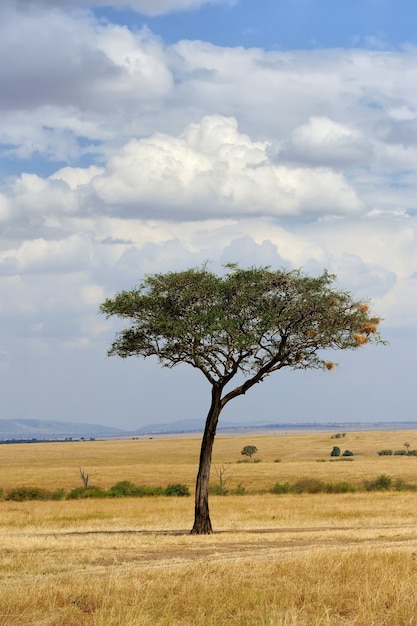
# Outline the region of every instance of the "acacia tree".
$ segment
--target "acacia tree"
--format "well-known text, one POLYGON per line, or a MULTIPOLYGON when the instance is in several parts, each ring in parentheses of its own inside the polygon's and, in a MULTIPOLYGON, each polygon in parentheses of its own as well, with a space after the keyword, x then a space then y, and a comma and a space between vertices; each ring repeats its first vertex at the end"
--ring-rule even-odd
POLYGON ((129 326, 117 334, 108 354, 125 358, 130 356, 157 357, 162 366, 171 368, 184 362, 201 371, 211 385, 211 399, 202 440, 195 496, 195 515, 192 534, 207 534, 213 531, 209 514, 208 491, 213 445, 220 413, 231 400, 242 395, 270 374, 285 367, 296 369, 333 369, 334 364, 323 359, 321 352, 326 349, 356 349, 370 342, 381 342, 378 330, 379 318, 371 316, 368 305, 354 300, 351 293, 333 288, 335 277, 326 271, 318 277, 309 277, 299 271, 275 270, 265 267, 243 269, 235 265, 227 265, 224 275, 216 275, 205 266, 184 271, 150 275, 135 289, 118 293, 114 298, 105 300, 99 310, 109 317, 114 315, 129 321, 129 326), (230 384, 236 376, 235 386, 230 384))

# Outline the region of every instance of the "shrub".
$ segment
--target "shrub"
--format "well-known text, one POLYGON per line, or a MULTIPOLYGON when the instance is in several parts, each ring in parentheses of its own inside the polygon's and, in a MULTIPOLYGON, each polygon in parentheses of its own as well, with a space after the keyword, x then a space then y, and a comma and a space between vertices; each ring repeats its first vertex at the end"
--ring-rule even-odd
POLYGON ((275 459, 274 458, 274 463, 280 463, 281 461, 281 459, 279 458, 275 459))
POLYGON ((342 456, 345 457, 349 457, 354 455, 354 453, 353 452, 349 450, 346 450, 344 451, 342 456))
POLYGON ((15 501, 38 500, 48 500, 52 499, 52 492, 42 488, 26 486, 22 486, 9 490, 5 498, 6 500, 15 501))
POLYGON ((59 489, 51 493, 51 500, 56 500, 56 501, 65 499, 66 498, 66 494, 64 489, 59 489))
POLYGON ((287 481, 286 483, 277 483, 272 487, 271 492, 275 494, 286 494, 290 492, 290 485, 287 481))
POLYGON ((108 495, 112 497, 123 497, 134 496, 138 495, 138 488, 134 484, 129 481, 125 480, 126 481, 121 481, 112 486, 108 491, 108 495))
POLYGON ((69 492, 66 499, 98 498, 104 498, 108 496, 108 492, 107 492, 100 487, 94 486, 85 487, 81 486, 83 487, 78 487, 69 492))
POLYGON ((402 456, 407 455, 407 451, 402 449, 396 451, 395 450, 394 455, 397 455, 402 456))
POLYGON ((391 477, 385 474, 383 474, 372 481, 364 481, 364 486, 367 491, 374 491, 389 490, 392 485, 392 481, 391 477))
POLYGON ((253 463, 261 463, 262 461, 261 459, 257 458, 256 457, 253 461, 253 463))
POLYGON ((161 487, 153 487, 140 485, 140 486, 134 484, 129 481, 120 481, 110 488, 106 495, 113 497, 139 497, 148 496, 165 495, 165 489, 161 487))
POLYGON ((245 487, 244 487, 240 482, 234 490, 233 489, 233 494, 238 495, 245 495, 247 491, 245 487))
POLYGON ((177 496, 179 497, 190 496, 189 488, 185 485, 183 484, 171 484, 166 487, 165 491, 165 495, 170 496, 177 496))
POLYGON ((407 455, 412 456, 417 456, 417 450, 413 449, 415 450, 409 450, 407 453, 407 455))
POLYGON ((339 457, 341 453, 340 447, 336 446, 333 446, 333 448, 330 454, 333 457, 339 457))
POLYGON ((329 493, 352 493, 356 491, 356 490, 355 486, 347 482, 343 481, 342 482, 332 483, 326 485, 326 492, 329 493))
POLYGON ((393 453, 392 449, 385 449, 378 451, 377 455, 378 454, 380 456, 385 456, 392 455, 393 453))

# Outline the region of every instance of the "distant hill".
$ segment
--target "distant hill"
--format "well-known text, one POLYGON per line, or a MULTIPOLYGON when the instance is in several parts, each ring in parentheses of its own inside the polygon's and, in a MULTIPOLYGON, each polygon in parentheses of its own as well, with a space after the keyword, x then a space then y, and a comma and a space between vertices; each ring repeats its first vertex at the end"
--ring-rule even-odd
MULTIPOLYGON (((134 430, 126 430, 97 424, 28 419, 0 420, 0 441, 11 440, 27 440, 36 439, 40 440, 94 438, 119 438, 133 436, 145 436, 190 433, 202 433, 204 428, 204 419, 179 420, 169 423, 150 424, 134 430)), ((238 423, 221 421, 218 428, 219 433, 239 434, 247 432, 284 431, 329 431, 342 432, 372 430, 410 430, 417 429, 417 422, 381 422, 375 423, 357 422, 309 423, 238 423)))
MULTIPOLYGON (((218 432, 235 433, 270 431, 312 431, 317 430, 350 432, 355 431, 384 430, 410 430, 417 429, 417 422, 380 422, 376 423, 358 422, 306 423, 240 423, 219 421, 218 432)), ((203 432, 204 428, 204 419, 199 420, 181 420, 169 423, 150 424, 137 429, 133 434, 140 435, 177 434, 192 432, 203 432)))
POLYGON ((72 438, 111 437, 126 436, 127 432, 120 429, 94 424, 43 420, 25 419, 6 420, 0 419, 0 440, 11 439, 29 439, 34 438, 39 439, 72 438))

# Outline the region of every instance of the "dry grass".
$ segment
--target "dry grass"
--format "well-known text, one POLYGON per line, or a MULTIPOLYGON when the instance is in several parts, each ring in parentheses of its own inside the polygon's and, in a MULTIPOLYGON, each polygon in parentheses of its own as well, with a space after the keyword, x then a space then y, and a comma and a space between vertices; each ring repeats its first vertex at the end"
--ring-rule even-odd
MULTIPOLYGON (((248 434, 244 436, 218 436, 215 444, 213 464, 231 464, 228 475, 232 477, 229 486, 234 487, 241 482, 248 490, 267 490, 276 482, 293 482, 304 477, 313 477, 330 482, 344 480, 358 483, 385 473, 395 479, 399 478, 407 482, 417 482, 417 457, 377 457, 377 451, 385 448, 404 449, 404 442, 410 442, 412 449, 417 447, 417 433, 413 431, 371 432, 347 433, 343 439, 331 439, 332 433, 248 434), (330 452, 334 444, 353 451, 355 455, 352 461, 330 460, 330 452), (254 445, 259 449, 254 458, 262 459, 260 463, 236 463, 243 460, 241 450, 247 444, 254 445), (280 458, 280 463, 273 462, 280 458)), ((120 480, 130 480, 135 483, 156 486, 178 481, 193 488, 199 454, 200 436, 132 440, 2 445, 0 449, 2 464, 2 474, 0 486, 6 489, 23 485, 34 485, 50 489, 62 488, 71 489, 81 485, 78 466, 84 467, 90 475, 90 482, 106 488, 120 480)), ((216 483, 216 477, 213 472, 212 481, 216 483)))
MULTIPOLYGON (((0 502, 0 626, 132 626, 313 625, 399 626, 417 623, 417 494, 410 492, 369 493, 273 496, 269 493, 211 498, 211 514, 216 533, 201 537, 188 535, 193 513, 193 499, 157 497, 136 499, 44 502, 0 502)), ((315 476, 327 481, 371 479, 383 473, 417 483, 417 457, 377 457, 376 451, 383 448, 401 449, 406 441, 414 448, 415 432, 388 433, 353 433, 335 442, 328 433, 221 437, 216 441, 215 463, 230 463, 233 481, 260 491, 277 482, 315 476), (236 464, 243 445, 256 444, 262 463, 236 464), (336 444, 356 452, 353 462, 330 462, 330 447, 336 444)), ((79 486, 78 465, 94 473, 94 482, 106 488, 122 478, 149 485, 183 482, 193 485, 198 455, 198 438, 1 446, 3 487, 31 484, 53 489, 79 486)))

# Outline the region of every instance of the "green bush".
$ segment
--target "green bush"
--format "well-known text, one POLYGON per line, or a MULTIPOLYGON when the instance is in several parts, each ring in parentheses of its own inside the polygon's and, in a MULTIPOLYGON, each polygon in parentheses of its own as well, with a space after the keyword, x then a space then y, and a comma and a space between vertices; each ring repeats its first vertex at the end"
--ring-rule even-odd
POLYGON ((129 481, 120 481, 114 485, 108 490, 107 495, 110 497, 139 497, 148 496, 165 495, 165 489, 161 487, 153 487, 140 485, 140 486, 134 484, 129 481))
POLYGON ((392 455, 393 453, 392 449, 385 449, 378 451, 377 455, 378 454, 380 456, 385 456, 392 455))
POLYGON ((417 456, 417 450, 413 449, 415 450, 409 450, 407 453, 408 456, 417 456))
POLYGON ((369 480, 364 481, 364 486, 367 491, 376 491, 389 490, 392 485, 392 481, 391 477, 385 474, 383 474, 372 481, 367 481, 369 480))
POLYGON ((240 482, 234 490, 233 489, 233 494, 236 495, 245 495, 247 492, 246 488, 245 488, 240 482))
POLYGON ((356 490, 355 486, 347 482, 343 481, 342 482, 332 483, 327 484, 326 487, 326 493, 352 493, 356 491, 356 490))
POLYGON ((112 486, 108 491, 108 495, 112 497, 119 497, 138 496, 138 487, 129 481, 125 480, 126 481, 121 481, 112 486))
POLYGON ((100 487, 95 486, 91 486, 87 487, 82 486, 74 489, 67 494, 67 499, 72 499, 95 498, 103 498, 108 497, 108 493, 100 487))
POLYGON ((290 491, 290 485, 287 481, 286 483, 277 483, 272 487, 271 492, 275 494, 288 494, 290 491))
POLYGON ((336 446, 334 446, 330 454, 333 457, 339 457, 341 453, 340 447, 336 446))
POLYGON ((407 455, 407 451, 402 449, 396 451, 395 450, 394 455, 404 456, 407 455))
POLYGON ((354 453, 353 452, 349 450, 346 450, 344 451, 342 456, 345 457, 350 457, 354 455, 354 453))
POLYGON ((275 459, 274 458, 274 463, 280 463, 281 461, 281 459, 279 458, 275 459))
POLYGON ((165 491, 165 495, 170 496, 177 496, 179 497, 190 496, 189 488, 185 485, 183 484, 171 484, 166 487, 165 491))
POLYGON ((8 491, 5 499, 11 501, 41 500, 49 500, 54 499, 52 494, 54 493, 42 488, 26 486, 14 488, 8 491))

